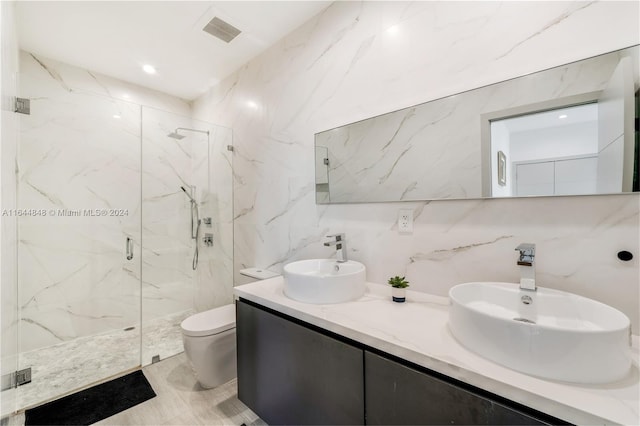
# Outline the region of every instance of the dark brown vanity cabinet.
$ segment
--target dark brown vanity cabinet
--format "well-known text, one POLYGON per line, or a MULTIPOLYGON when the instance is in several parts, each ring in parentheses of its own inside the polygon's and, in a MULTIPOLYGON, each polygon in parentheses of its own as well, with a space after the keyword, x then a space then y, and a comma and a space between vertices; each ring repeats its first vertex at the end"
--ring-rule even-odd
POLYGON ((363 350, 251 305, 240 300, 237 304, 238 398, 270 425, 305 425, 309 424, 324 425, 364 425, 364 387, 362 379, 363 363, 363 350))
POLYGON ((415 425, 476 424, 507 425, 563 424, 563 422, 482 390, 401 360, 250 302, 240 299, 237 304, 238 393, 240 400, 270 425, 286 424, 415 425))
POLYGON ((365 400, 367 425, 419 425, 423 424, 440 425, 458 424, 463 425, 531 425, 550 424, 545 421, 463 388, 365 350, 365 400))

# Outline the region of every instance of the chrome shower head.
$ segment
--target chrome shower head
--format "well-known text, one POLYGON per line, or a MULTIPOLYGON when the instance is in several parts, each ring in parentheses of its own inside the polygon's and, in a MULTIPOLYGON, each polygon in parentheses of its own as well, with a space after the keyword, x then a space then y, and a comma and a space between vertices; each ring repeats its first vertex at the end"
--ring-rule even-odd
POLYGON ((196 201, 193 197, 185 188, 186 187, 181 186, 180 188, 184 191, 184 193, 188 196, 192 203, 196 203, 196 201))
POLYGON ((168 134, 167 136, 171 138, 173 138, 177 140, 180 140, 186 137, 185 135, 182 135, 178 133, 178 129, 175 130, 175 131, 168 134))

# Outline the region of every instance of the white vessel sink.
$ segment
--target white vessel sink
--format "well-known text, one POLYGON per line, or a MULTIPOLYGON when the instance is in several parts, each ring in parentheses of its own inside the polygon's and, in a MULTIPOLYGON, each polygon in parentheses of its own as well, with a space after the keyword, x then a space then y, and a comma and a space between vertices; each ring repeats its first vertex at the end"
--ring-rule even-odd
POLYGON ((357 299, 365 293, 366 269, 363 264, 355 261, 340 262, 328 259, 312 259, 293 262, 284 266, 284 292, 289 298, 303 302, 315 304, 322 304, 341 303, 357 299))
POLYGON ((456 339, 465 347, 482 356, 512 369, 540 377, 577 383, 606 383, 624 378, 631 369, 630 322, 627 316, 612 307, 590 299, 569 293, 538 287, 537 291, 520 290, 518 284, 492 282, 474 282, 457 285, 451 289, 449 295, 451 301, 449 327, 456 339))

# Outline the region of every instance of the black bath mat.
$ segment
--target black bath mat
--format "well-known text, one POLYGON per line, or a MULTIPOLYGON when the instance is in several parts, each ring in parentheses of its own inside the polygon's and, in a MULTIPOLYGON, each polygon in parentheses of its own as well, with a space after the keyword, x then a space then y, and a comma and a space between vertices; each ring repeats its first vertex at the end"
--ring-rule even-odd
POLYGON ((25 425, 89 425, 125 410, 152 398, 157 396, 140 369, 127 375, 45 404, 25 411, 25 425))

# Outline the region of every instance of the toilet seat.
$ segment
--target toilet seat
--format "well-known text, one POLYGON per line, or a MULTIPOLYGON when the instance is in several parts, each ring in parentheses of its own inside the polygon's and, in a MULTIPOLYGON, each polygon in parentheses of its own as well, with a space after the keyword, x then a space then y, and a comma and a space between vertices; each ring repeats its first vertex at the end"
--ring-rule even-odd
POLYGON ((228 330, 235 328, 235 304, 230 304, 195 314, 182 321, 181 325, 182 333, 186 336, 199 337, 212 335, 221 333, 228 330))

